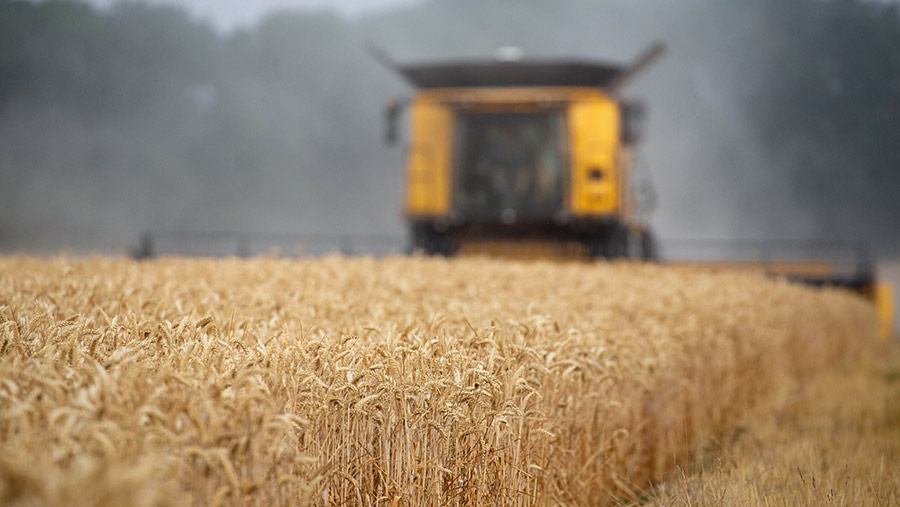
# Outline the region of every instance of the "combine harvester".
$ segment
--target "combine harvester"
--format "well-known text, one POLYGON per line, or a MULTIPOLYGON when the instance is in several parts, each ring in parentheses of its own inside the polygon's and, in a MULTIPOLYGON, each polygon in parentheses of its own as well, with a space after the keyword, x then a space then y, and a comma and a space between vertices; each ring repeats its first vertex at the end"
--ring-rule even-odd
POLYGON ((501 49, 496 60, 436 62, 399 65, 375 48, 370 52, 384 65, 400 75, 417 90, 411 100, 391 101, 386 110, 386 143, 398 142, 399 120, 406 107, 409 119, 404 210, 413 248, 429 254, 452 255, 473 253, 517 257, 628 258, 718 269, 753 270, 807 284, 845 288, 870 300, 877 307, 885 338, 892 332, 893 294, 890 285, 878 282, 864 248, 845 244, 736 242, 743 254, 729 257, 722 254, 736 244, 706 244, 707 251, 717 254, 659 260, 655 239, 646 221, 645 199, 633 170, 634 148, 640 140, 645 110, 640 103, 624 100, 619 93, 624 85, 663 54, 665 46, 656 43, 627 67, 594 61, 528 61, 514 48, 501 49), (816 250, 829 255, 809 256, 816 250))

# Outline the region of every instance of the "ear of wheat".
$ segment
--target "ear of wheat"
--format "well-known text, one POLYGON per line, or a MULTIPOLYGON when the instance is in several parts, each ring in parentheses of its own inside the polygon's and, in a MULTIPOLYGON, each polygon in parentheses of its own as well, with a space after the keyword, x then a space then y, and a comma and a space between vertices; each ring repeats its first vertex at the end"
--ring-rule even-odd
POLYGON ((853 296, 835 291, 808 289, 747 274, 714 273, 626 263, 597 265, 409 258, 202 260, 164 259, 148 262, 98 258, 84 260, 11 257, 0 259, 0 502, 109 505, 222 504, 501 504, 592 503, 637 496, 642 489, 740 421, 745 414, 820 369, 852 357, 875 333, 872 309, 853 296))

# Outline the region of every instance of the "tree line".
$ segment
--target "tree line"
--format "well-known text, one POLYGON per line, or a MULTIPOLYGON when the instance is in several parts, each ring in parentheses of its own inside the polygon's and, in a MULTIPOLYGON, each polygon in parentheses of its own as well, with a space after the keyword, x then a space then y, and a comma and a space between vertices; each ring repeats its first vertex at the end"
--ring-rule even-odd
POLYGON ((517 1, 436 0, 350 20, 326 11, 273 13, 252 27, 225 34, 177 9, 124 2, 102 12, 77 2, 51 1, 38 3, 1 0, 0 17, 0 247, 122 250, 145 228, 299 231, 401 231, 396 215, 402 189, 402 153, 381 147, 381 108, 388 97, 410 92, 404 83, 366 54, 365 45, 372 42, 400 61, 491 56, 496 47, 514 43, 534 57, 572 56, 624 61, 656 38, 669 44, 669 55, 628 91, 648 101, 651 123, 645 153, 662 202, 656 219, 664 235, 745 234, 863 239, 883 250, 897 250, 900 209, 900 20, 897 5, 847 0, 688 0, 684 2, 611 0, 517 1))

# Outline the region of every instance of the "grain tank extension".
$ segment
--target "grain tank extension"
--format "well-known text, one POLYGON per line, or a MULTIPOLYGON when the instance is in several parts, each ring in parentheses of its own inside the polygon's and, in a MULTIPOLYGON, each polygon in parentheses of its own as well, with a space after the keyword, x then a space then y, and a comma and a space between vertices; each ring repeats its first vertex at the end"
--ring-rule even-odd
POLYGON ((400 107, 408 106, 409 123, 404 214, 408 222, 413 246, 428 253, 448 255, 495 249, 521 251, 552 249, 569 256, 654 258, 653 236, 643 220, 632 170, 633 150, 640 137, 643 113, 642 105, 622 100, 617 93, 621 86, 664 52, 662 44, 653 45, 629 67, 591 61, 464 61, 390 66, 417 89, 412 99, 387 108, 387 140, 395 141, 400 107))

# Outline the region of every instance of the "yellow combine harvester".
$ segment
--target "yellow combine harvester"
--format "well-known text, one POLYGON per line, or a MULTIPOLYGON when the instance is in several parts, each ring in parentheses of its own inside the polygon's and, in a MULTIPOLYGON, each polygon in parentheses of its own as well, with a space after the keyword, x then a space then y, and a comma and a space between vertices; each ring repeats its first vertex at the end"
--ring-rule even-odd
MULTIPOLYGON (((407 80, 416 90, 412 100, 391 102, 387 110, 386 140, 390 144, 397 142, 399 113, 407 106, 409 122, 404 213, 408 221, 413 248, 431 254, 485 253, 516 257, 621 258, 658 259, 654 238, 642 215, 639 187, 632 170, 633 150, 641 135, 644 114, 641 104, 623 100, 617 91, 664 52, 663 44, 655 44, 628 66, 592 61, 522 61, 511 47, 490 61, 466 61, 397 65, 380 52, 372 51, 376 57, 407 80)), ((812 284, 841 286, 858 292, 874 302, 882 318, 886 336, 891 331, 892 294, 889 286, 877 283, 868 266, 838 274, 830 263, 791 260, 763 262, 753 259, 736 262, 702 262, 702 266, 754 269, 812 284)))
MULTIPOLYGON (((485 250, 555 250, 594 257, 656 256, 652 235, 639 217, 631 169, 632 148, 639 137, 643 111, 639 104, 622 102, 614 91, 662 53, 662 45, 652 47, 630 68, 592 62, 520 61, 462 62, 398 66, 393 67, 419 90, 411 101, 405 212, 410 224, 413 246, 429 253, 449 254, 485 250)), ((388 139, 394 141, 400 102, 388 109, 388 139)))

